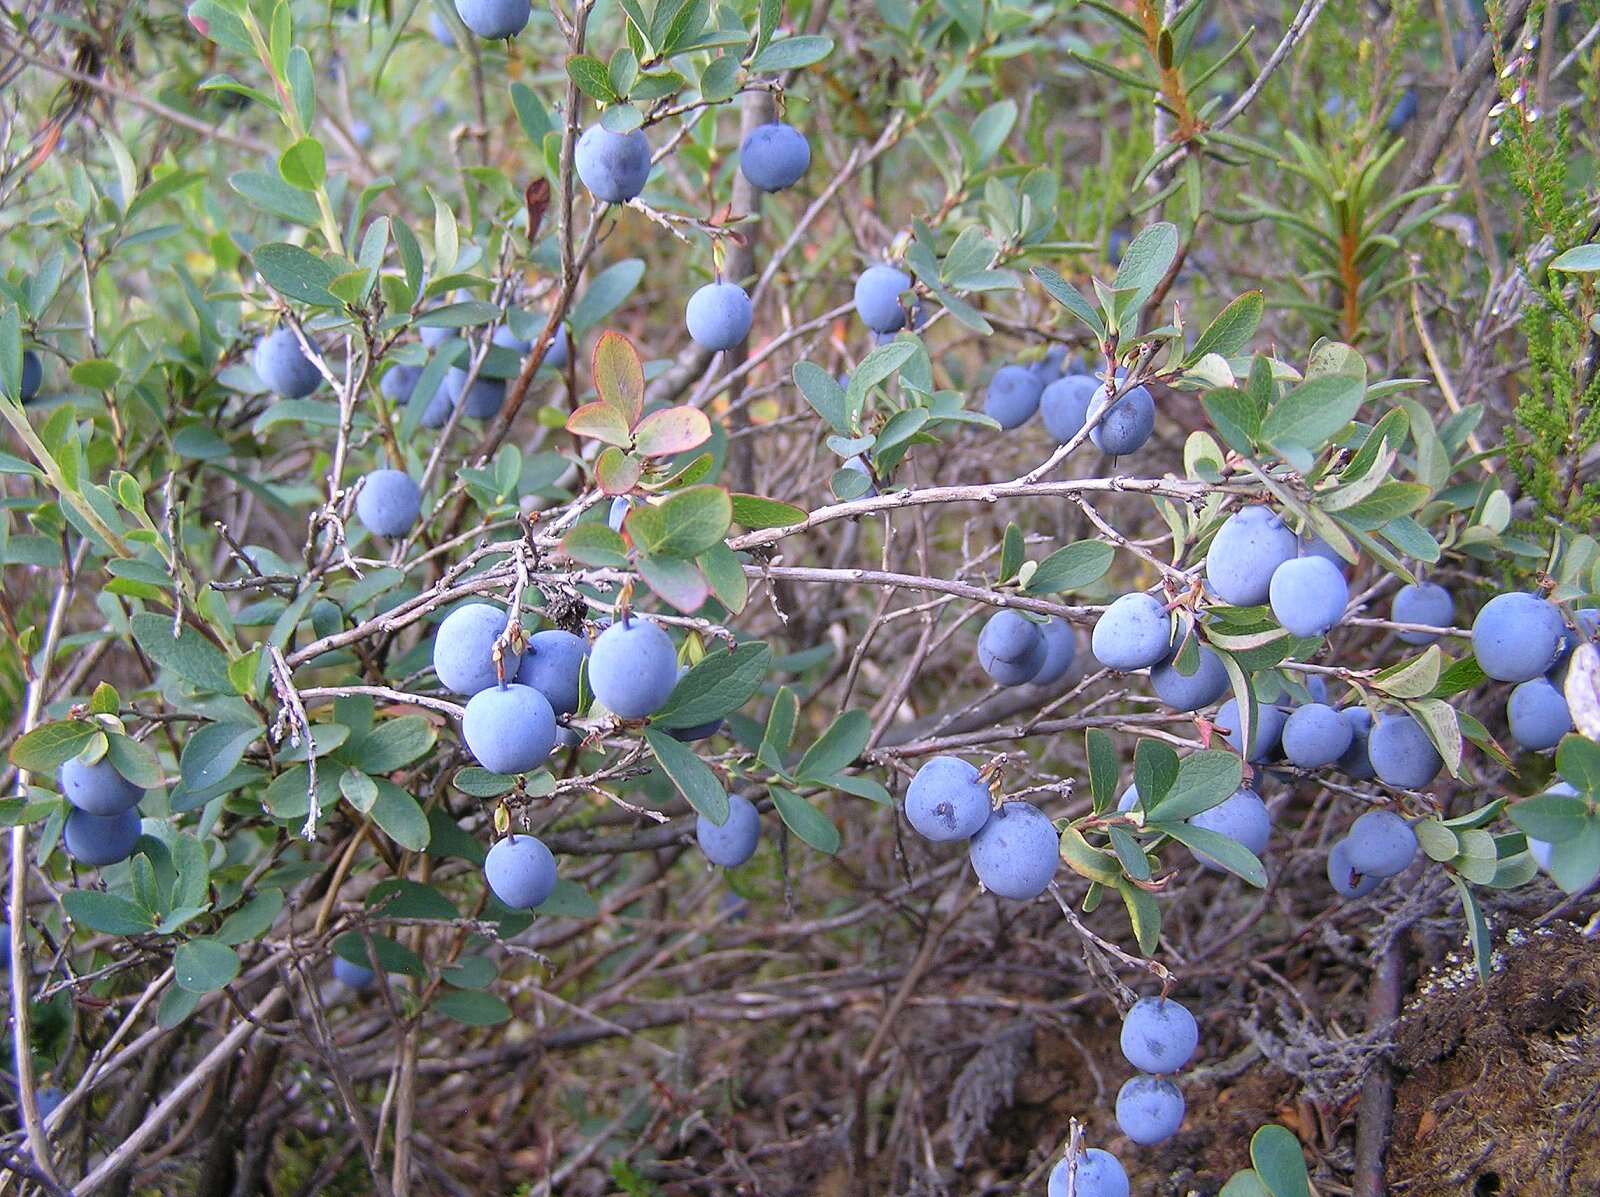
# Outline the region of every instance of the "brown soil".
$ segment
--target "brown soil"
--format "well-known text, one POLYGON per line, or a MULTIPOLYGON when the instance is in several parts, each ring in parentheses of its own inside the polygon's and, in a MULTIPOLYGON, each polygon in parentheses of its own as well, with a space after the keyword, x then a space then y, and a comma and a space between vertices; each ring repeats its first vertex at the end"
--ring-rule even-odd
POLYGON ((1504 959, 1486 988, 1478 985, 1468 965, 1424 979, 1409 1003, 1397 1032, 1398 1061, 1408 1074, 1397 1091, 1393 1145, 1387 1166, 1391 1192, 1409 1197, 1493 1197, 1592 1197, 1600 1192, 1600 953, 1600 946, 1566 923, 1511 934, 1500 949, 1504 959))

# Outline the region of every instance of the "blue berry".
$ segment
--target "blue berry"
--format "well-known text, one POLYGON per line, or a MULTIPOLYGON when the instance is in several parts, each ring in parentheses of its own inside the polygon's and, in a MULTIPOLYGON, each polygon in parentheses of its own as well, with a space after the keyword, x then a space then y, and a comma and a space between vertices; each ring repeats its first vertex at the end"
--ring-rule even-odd
POLYGON ((1001 610, 989 618, 980 634, 978 642, 978 655, 980 666, 1000 686, 1024 685, 1042 670, 1048 655, 1048 647, 1039 626, 1015 611, 1001 610))
POLYGON ((1499 681, 1520 682, 1529 680, 1545 672, 1558 661, 1565 644, 1566 627, 1559 610, 1547 600, 1520 591, 1495 596, 1479 611, 1471 630, 1473 652, 1486 675, 1499 681))
POLYGON ((372 986, 376 979, 376 974, 370 969, 335 955, 333 960, 332 969, 334 977, 348 988, 357 991, 364 990, 372 986))
POLYGON ((1080 432, 1086 421, 1091 400, 1099 389, 1095 380, 1088 375, 1070 374, 1052 381, 1044 387, 1040 397, 1039 406, 1046 429, 1058 444, 1066 444, 1080 432))
POLYGON ((729 815, 720 827, 703 815, 696 816, 696 837, 701 850, 712 863, 725 868, 736 868, 747 862, 753 855, 758 845, 760 831, 759 816, 754 804, 739 794, 729 794, 729 815))
POLYGON ((1351 862, 1349 840, 1341 839, 1330 850, 1327 867, 1327 874, 1331 885, 1340 896, 1347 899, 1364 897, 1378 887, 1382 879, 1374 875, 1361 873, 1351 862))
POLYGON ((740 171, 752 185, 765 192, 777 192, 792 186, 806 173, 811 161, 811 151, 805 136, 792 126, 778 121, 756 127, 745 137, 740 150, 740 171))
POLYGON ((1153 1076, 1139 1075, 1129 1079, 1118 1092, 1115 1107, 1116 1120, 1123 1133, 1135 1143, 1146 1146, 1157 1144, 1171 1137, 1181 1126, 1185 1111, 1184 1099, 1176 1086, 1169 1081, 1153 1076))
POLYGON ((1419 106, 1417 94, 1414 88, 1408 87, 1402 94, 1385 121, 1385 130, 1396 135, 1416 116, 1419 106))
POLYGON ((1124 1017, 1120 1037, 1121 1049, 1128 1062, 1143 1073, 1172 1074, 1183 1068, 1193 1056, 1198 1044, 1198 1025, 1189 1010, 1175 1000, 1158 997, 1144 997, 1135 1002, 1124 1017))
MULTIPOLYGON (((1188 821, 1191 825, 1227 837, 1259 857, 1266 850, 1271 830, 1271 818, 1264 803, 1255 791, 1247 787, 1242 787, 1221 803, 1191 817, 1188 821)), ((1195 858, 1208 868, 1220 868, 1214 859, 1203 852, 1195 850, 1195 858)))
POLYGON ((1039 408, 1042 386, 1036 373, 1027 366, 1012 364, 999 368, 990 381, 985 398, 984 411, 1007 430, 1016 428, 1030 420, 1039 408))
POLYGON ((113 816, 134 809, 144 797, 144 790, 125 779, 105 757, 92 764, 84 764, 79 757, 68 760, 60 767, 59 780, 62 794, 74 808, 97 816, 113 816))
POLYGON ((658 624, 635 615, 611 624, 596 640, 590 654, 588 673, 591 691, 608 710, 625 719, 640 719, 654 713, 666 702, 676 684, 678 673, 675 648, 670 637, 658 624))
POLYGON ((913 829, 929 841, 944 842, 968 839, 978 832, 989 819, 992 807, 991 792, 980 778, 978 769, 959 757, 939 756, 931 759, 920 768, 908 788, 905 799, 905 814, 913 829))
POLYGON ((1101 451, 1112 457, 1135 453, 1149 440, 1154 431, 1155 407, 1151 393, 1143 386, 1134 386, 1111 400, 1105 386, 1101 384, 1092 395, 1085 419, 1092 420, 1109 406, 1109 411, 1091 431, 1090 439, 1101 451))
POLYGON ((1263 506, 1251 506, 1235 513, 1225 522, 1212 539, 1206 558, 1206 576, 1213 590, 1222 601, 1234 606, 1256 606, 1268 601, 1272 576, 1278 567, 1296 556, 1299 548, 1297 539, 1276 513, 1263 506))
POLYGON ((1150 675, 1152 688, 1159 699, 1172 710, 1179 712, 1197 711, 1214 703, 1228 691, 1230 682, 1220 657, 1207 646, 1201 645, 1198 650, 1198 664, 1193 674, 1185 677, 1176 667, 1176 652, 1164 662, 1152 668, 1150 675))
POLYGON ((1381 879, 1397 875, 1409 867, 1418 849, 1418 841, 1412 828, 1403 818, 1389 810, 1377 809, 1365 812, 1355 820, 1345 840, 1347 862, 1356 873, 1381 879))
POLYGON ((36 1103, 41 1120, 48 1119, 51 1114, 62 1105, 66 1098, 65 1092, 56 1086, 45 1086, 38 1090, 36 1096, 36 1103))
POLYGON ((613 500, 608 512, 607 522, 609 527, 614 531, 621 533, 628 512, 636 505, 636 501, 630 496, 617 496, 613 500))
POLYGON ((1059 617, 1053 616, 1040 628, 1047 649, 1043 665, 1031 680, 1031 684, 1039 686, 1050 686, 1061 680, 1071 668, 1075 658, 1076 647, 1075 634, 1071 625, 1059 617))
POLYGON ((478 36, 490 40, 514 37, 525 27, 531 17, 531 0, 455 0, 455 7, 463 23, 478 36))
POLYGON ((1250 752, 1243 752, 1239 732, 1241 723, 1236 700, 1231 698, 1219 708, 1214 725, 1223 732, 1225 741, 1251 763, 1264 763, 1277 751, 1287 719, 1285 712, 1273 705, 1258 702, 1256 708, 1257 717, 1251 735, 1250 752))
POLYGON ((517 683, 481 689, 468 700, 463 718, 463 741, 481 766, 494 773, 507 774, 525 773, 542 765, 554 748, 556 732, 555 717, 549 702, 537 689, 517 683))
POLYGON ((381 394, 393 404, 404 405, 409 402, 423 371, 422 367, 403 364, 396 364, 384 374, 380 384, 381 394))
POLYGON ((569 365, 571 350, 571 342, 566 326, 563 324, 558 326, 546 351, 543 365, 559 370, 564 370, 569 365))
POLYGON ((1010 801, 1000 806, 970 841, 969 858, 980 881, 987 890, 1001 897, 1022 901, 1031 900, 1044 892, 1055 875, 1060 853, 1060 838, 1049 818, 1035 807, 1025 801, 1010 801))
POLYGON ((1563 737, 1574 728, 1567 702, 1562 693, 1543 676, 1519 684, 1512 690, 1507 703, 1507 716, 1512 738, 1526 751, 1543 751, 1556 747, 1563 737))
POLYGON ((254 349, 253 362, 256 373, 269 390, 281 397, 294 399, 303 398, 315 391, 322 381, 322 376, 316 364, 305 355, 292 329, 283 326, 263 338, 254 349))
POLYGON ((141 819, 136 809, 129 809, 117 814, 102 816, 75 809, 68 814, 62 837, 68 854, 79 863, 94 866, 106 866, 127 859, 132 853, 141 832, 141 819))
POLYGON ((480 420, 491 419, 500 412, 505 400, 507 388, 505 380, 481 375, 474 379, 470 388, 466 387, 468 372, 460 367, 451 367, 446 373, 443 384, 444 391, 453 406, 464 406, 464 413, 467 417, 480 420))
MULTIPOLYGON (((426 325, 420 328, 419 336, 424 346, 430 349, 437 349, 451 341, 457 339, 457 329, 445 326, 426 325)), ((471 297, 458 291, 455 302, 461 302, 471 297)))
POLYGON ((391 538, 402 537, 412 530, 420 516, 421 494, 417 485, 404 470, 380 469, 367 474, 356 500, 356 513, 364 526, 375 535, 391 538))
POLYGON ((422 428, 436 429, 444 427, 448 422, 453 409, 454 401, 446 379, 441 378, 432 395, 424 400, 420 390, 414 382, 409 397, 408 404, 423 403, 422 412, 418 419, 418 423, 422 428))
POLYGON ((1071 1160, 1063 1159, 1053 1169, 1048 1180, 1047 1197, 1130 1197, 1130 1186, 1126 1172, 1115 1156, 1099 1148, 1088 1148, 1078 1160, 1074 1176, 1071 1160))
POLYGON ((1067 348, 1059 344, 1053 344, 1046 351, 1045 356, 1029 366, 1039 377, 1042 385, 1047 386, 1064 375, 1068 354, 1067 348))
POLYGON ((556 715, 567 716, 577 711, 579 703, 579 677, 588 649, 587 642, 581 637, 562 630, 546 630, 529 637, 516 677, 518 682, 536 689, 546 698, 556 715))
POLYGON ((698 345, 713 352, 731 349, 742 343, 750 331, 753 315, 750 298, 742 288, 731 282, 714 282, 697 289, 688 302, 685 315, 686 324, 691 337, 698 345))
POLYGON ((643 190, 651 170, 651 153, 648 140, 642 130, 636 129, 626 134, 614 134, 600 125, 594 125, 583 133, 575 149, 574 164, 580 179, 595 198, 608 203, 624 203, 638 196, 643 190))
POLYGON ((858 277, 854 291, 854 307, 867 327, 878 333, 895 333, 904 326, 905 316, 898 297, 912 287, 912 279, 908 274, 896 268, 882 264, 869 267, 858 277))
POLYGON ((1091 649, 1097 661, 1106 668, 1126 672, 1156 665, 1166 658, 1172 650, 1171 618, 1161 601, 1149 594, 1135 592, 1120 597, 1110 604, 1097 620, 1091 636, 1091 649))
POLYGON ((1337 762, 1337 767, 1354 780, 1365 780, 1375 777, 1368 750, 1368 740, 1373 722, 1371 713, 1365 706, 1355 705, 1339 709, 1341 716, 1351 728, 1352 737, 1350 746, 1337 762))
POLYGON ((1301 533, 1297 539, 1299 557, 1317 556, 1326 560, 1341 572, 1341 577, 1350 566, 1320 535, 1307 531, 1301 533))
POLYGON ((1341 572, 1324 558, 1316 556, 1289 559, 1274 571, 1269 584, 1269 596, 1274 615, 1280 625, 1296 637, 1321 637, 1342 619, 1349 600, 1348 586, 1341 572))
POLYGON ((532 349, 532 343, 517 337, 508 324, 503 324, 495 330, 492 339, 492 344, 500 348, 508 349, 520 355, 525 355, 532 349))
MULTIPOLYGON (((1455 610, 1454 600, 1449 591, 1435 583, 1426 582, 1402 587, 1396 593, 1391 606, 1391 621, 1446 628, 1452 626, 1455 610)), ((1415 631, 1401 631, 1396 636, 1401 642, 1415 646, 1431 645, 1441 638, 1437 635, 1415 631)))
POLYGON ((1554 844, 1547 842, 1527 837, 1527 847, 1535 862, 1542 871, 1549 872, 1553 856, 1554 844))
POLYGON ((1390 785, 1414 789, 1420 788, 1431 783, 1443 767, 1442 758, 1419 723, 1408 714, 1390 714, 1377 722, 1368 737, 1368 755, 1377 778, 1390 785))
POLYGON ((22 356, 22 367, 20 381, 20 401, 25 404, 31 402, 39 392, 43 381, 43 367, 39 356, 33 349, 25 349, 22 356))
POLYGON ((488 852, 484 866, 487 883, 497 899, 511 909, 523 910, 535 908, 548 898, 554 890, 557 880, 557 870, 554 856, 543 842, 534 836, 513 834, 495 843, 488 852))
POLYGON ((1281 739, 1284 756, 1290 763, 1303 768, 1316 768, 1337 762, 1350 748, 1353 738, 1353 730, 1338 711, 1322 703, 1310 703, 1296 709, 1289 714, 1283 728, 1281 739))
MULTIPOLYGON (((433 654, 435 673, 446 688, 459 694, 471 696, 499 683, 492 654, 494 643, 506 629, 507 615, 505 609, 486 603, 469 603, 454 610, 441 623, 436 633, 433 654)), ((515 677, 520 664, 520 654, 508 650, 503 661, 506 679, 515 677)))

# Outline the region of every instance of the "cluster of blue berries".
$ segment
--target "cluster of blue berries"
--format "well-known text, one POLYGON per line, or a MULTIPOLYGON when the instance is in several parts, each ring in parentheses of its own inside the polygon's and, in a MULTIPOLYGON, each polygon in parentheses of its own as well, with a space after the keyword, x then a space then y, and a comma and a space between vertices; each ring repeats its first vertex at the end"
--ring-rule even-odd
POLYGON ((138 807, 145 795, 145 791, 123 777, 107 758, 87 764, 80 756, 62 764, 58 777, 60 790, 71 807, 63 828, 63 840, 68 854, 80 864, 103 867, 125 860, 132 855, 142 829, 138 807))
POLYGON ((978 641, 978 660, 983 671, 999 686, 1029 685, 1052 686, 1066 676, 1076 657, 1076 641, 1071 625, 1059 617, 1051 617, 1045 622, 1037 622, 1016 611, 1002 609, 990 617, 981 630, 978 641))
POLYGON ((1052 349, 1042 360, 1028 365, 1016 364, 1001 366, 991 378, 986 392, 984 410, 1006 430, 1019 428, 1040 412, 1048 432, 1059 445, 1069 443, 1090 421, 1095 423, 1088 436, 1097 449, 1112 457, 1134 453, 1144 446, 1154 432, 1155 406, 1151 391, 1143 385, 1121 386, 1127 373, 1119 369, 1112 376, 1117 391, 1084 372, 1076 361, 1067 364, 1064 350, 1052 349))
MULTIPOLYGON (((508 614, 496 605, 474 601, 456 608, 439 625, 433 647, 434 670, 444 687, 468 697, 462 721, 462 739, 481 767, 499 774, 523 774, 544 764, 560 740, 576 744, 576 734, 562 723, 579 710, 583 677, 598 704, 622 719, 643 719, 663 707, 681 676, 672 639, 657 623, 629 613, 602 630, 592 647, 579 635, 555 628, 505 642, 508 614)), ((484 869, 491 889, 506 906, 524 910, 538 905, 550 895, 556 881, 556 862, 546 846, 532 835, 512 835, 493 845, 484 869)))
MULTIPOLYGON (((434 643, 434 667, 441 682, 456 692, 470 695, 463 719, 463 741, 480 765, 496 773, 522 773, 542 765, 563 735, 576 744, 576 734, 559 723, 578 711, 582 674, 597 704, 626 721, 646 719, 664 706, 683 674, 672 639, 658 623, 629 613, 608 625, 589 647, 581 637, 561 630, 540 631, 527 638, 524 650, 507 650, 497 670, 493 653, 506 628, 507 616, 500 608, 484 602, 457 607, 441 624, 434 643), (500 682, 500 670, 515 681, 500 682)), ((513 835, 495 845, 485 866, 491 890, 508 906, 526 910, 547 899, 555 880, 555 861, 544 845, 533 836, 513 835)), ((739 867, 753 855, 759 840, 759 819, 755 806, 744 796, 732 794, 728 818, 720 825, 701 815, 697 821, 697 841, 708 860, 725 868, 739 867)), ((673 730, 670 734, 685 742, 710 737, 722 727, 721 719, 704 725, 673 730)))
MULTIPOLYGON (((643 192, 651 171, 651 149, 642 129, 618 135, 597 124, 582 133, 575 150, 574 165, 581 182, 598 201, 615 204, 628 203, 643 192)), ((763 192, 779 192, 797 183, 810 167, 811 153, 806 137, 791 125, 773 121, 750 132, 741 144, 740 171, 749 183, 763 192)), ((698 289, 690 298, 685 309, 685 323, 693 342, 712 352, 734 349, 746 340, 753 322, 753 305, 749 294, 737 282, 717 280, 698 289)))
POLYGON ((1055 875, 1060 857, 1060 837, 1049 817, 1029 802, 1018 800, 996 803, 990 787, 978 769, 954 755, 930 758, 919 770, 905 793, 904 810, 909 824, 923 837, 935 843, 969 841, 969 861, 984 888, 1001 897, 1019 901, 1030 901, 1045 892, 1055 875))
MULTIPOLYGON (((1185 1113, 1185 1103, 1180 1090, 1169 1078, 1188 1064, 1198 1047, 1198 1024, 1188 1009, 1165 995, 1138 999, 1124 1017, 1119 1041, 1124 1057, 1140 1072, 1122 1085, 1115 1100, 1115 1118, 1122 1133, 1135 1144, 1146 1146, 1162 1143, 1178 1131, 1185 1113)), ((1047 1186, 1047 1197, 1129 1197, 1130 1185, 1126 1170, 1114 1154, 1098 1148, 1085 1149, 1075 1156, 1070 1153, 1052 1169, 1047 1186)))

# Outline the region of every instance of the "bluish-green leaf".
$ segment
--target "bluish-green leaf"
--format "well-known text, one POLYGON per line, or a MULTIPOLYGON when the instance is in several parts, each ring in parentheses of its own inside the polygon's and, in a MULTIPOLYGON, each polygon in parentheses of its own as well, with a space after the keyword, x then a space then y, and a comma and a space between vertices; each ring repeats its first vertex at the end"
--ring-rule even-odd
POLYGON ((654 728, 646 728, 644 734, 649 747, 663 771, 695 810, 718 826, 726 822, 729 809, 727 794, 721 782, 691 747, 654 728))
POLYGON ((421 851, 429 847, 430 827, 427 817, 415 799, 407 792, 389 781, 380 778, 375 780, 378 788, 378 797, 370 813, 372 820, 395 842, 412 851, 421 851))
POLYGON ((185 744, 179 762, 180 775, 186 788, 192 791, 204 789, 221 781, 229 775, 242 758, 244 753, 263 733, 259 725, 231 723, 207 724, 191 735, 185 744))
POLYGON ((159 666, 170 669, 195 685, 223 694, 233 694, 233 687, 228 674, 228 656, 193 628, 186 625, 181 626, 177 637, 172 636, 173 623, 170 617, 150 612, 143 612, 133 616, 132 627, 134 638, 147 655, 159 666))
POLYGON ((1059 549, 1041 561, 1028 581, 1025 590, 1032 594, 1048 594, 1072 591, 1088 587, 1105 575, 1114 560, 1114 551, 1111 545, 1098 541, 1079 541, 1059 549))
POLYGON ((1274 1124, 1268 1124, 1258 1129, 1252 1137, 1250 1147, 1251 1161, 1260 1178, 1273 1197, 1309 1197, 1309 1180, 1302 1150, 1298 1140, 1287 1128, 1274 1124))
POLYGON ((320 307, 339 307, 339 302, 328 290, 341 271, 300 246, 278 242, 259 245, 251 257, 259 274, 272 288, 288 299, 320 307))
POLYGON ((834 43, 831 37, 815 35, 801 35, 773 41, 762 50, 751 63, 751 70, 755 72, 775 72, 799 69, 823 60, 832 52, 834 43))
POLYGON ((434 1000, 433 1007, 437 1012, 457 1022, 474 1027, 488 1027, 500 1025, 510 1020, 512 1014, 510 1009, 501 998, 481 990, 466 990, 457 989, 442 991, 434 1000))
POLYGON ((156 919, 152 912, 142 908, 125 898, 95 890, 69 889, 61 894, 62 905, 68 917, 76 924, 103 934, 125 936, 151 933, 155 929, 156 919))
POLYGON ((865 749, 871 733, 871 721, 864 710, 848 710, 837 716, 820 738, 805 751, 794 773, 798 778, 825 781, 853 764, 865 749))
POLYGON ((217 941, 233 947, 259 938, 271 928, 284 905, 284 895, 281 889, 269 888, 263 890, 248 902, 228 915, 215 935, 217 941))
POLYGON ((769 789, 778 812, 783 821, 798 838, 815 849, 829 855, 835 854, 840 846, 840 836, 837 828, 829 818, 805 799, 782 786, 770 785, 769 789))
POLYGON ((241 963, 233 949, 214 939, 202 938, 189 941, 179 946, 173 958, 174 980, 178 986, 191 992, 204 994, 223 988, 237 977, 241 963))
POLYGON ((693 727, 722 718, 743 706, 758 689, 769 667, 771 651, 764 641, 738 645, 730 652, 716 652, 707 655, 680 680, 665 704, 651 719, 651 724, 671 728, 693 727))

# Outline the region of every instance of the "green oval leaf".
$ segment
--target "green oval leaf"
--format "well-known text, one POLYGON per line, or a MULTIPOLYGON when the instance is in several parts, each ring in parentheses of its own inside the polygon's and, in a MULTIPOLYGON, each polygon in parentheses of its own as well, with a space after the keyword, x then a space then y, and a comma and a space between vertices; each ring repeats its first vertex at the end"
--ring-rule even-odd
POLYGON ((727 491, 719 487, 706 485, 686 488, 673 494, 660 503, 636 507, 627 516, 625 528, 635 545, 652 556, 690 558, 722 541, 732 523, 732 503, 727 491))
POLYGON ((179 946, 173 960, 174 978, 178 987, 193 993, 205 994, 222 988, 237 978, 240 968, 239 957, 230 947, 214 939, 203 938, 190 941, 179 946))
POLYGON ((709 653, 682 677, 664 705, 651 719, 652 725, 670 728, 694 727, 722 718, 743 706, 755 694, 766 674, 772 653, 765 641, 739 645, 731 651, 709 653))
POLYGON ((314 138, 306 137, 296 142, 283 152, 278 163, 280 173, 286 183, 302 191, 315 192, 326 180, 326 156, 321 143, 314 138))
POLYGON ((840 835, 837 828, 829 818, 804 798, 781 786, 771 785, 769 789, 780 817, 793 833, 808 845, 828 855, 835 855, 840 845, 840 835))
POLYGON ((61 897, 63 909, 74 923, 103 934, 122 936, 147 934, 155 930, 156 920, 151 912, 122 897, 98 891, 73 889, 65 891, 61 897))
POLYGON ((97 724, 84 721, 67 720, 41 725, 14 742, 9 753, 11 763, 22 770, 50 777, 67 761, 78 755, 90 739, 101 731, 97 724))
POLYGON ((690 747, 678 741, 663 731, 647 728, 644 734, 649 747, 663 771, 695 810, 719 827, 727 821, 729 807, 726 792, 717 777, 690 747))
POLYGON ((834 44, 833 39, 827 36, 803 35, 775 41, 766 46, 751 63, 751 70, 757 72, 772 72, 794 70, 820 62, 832 52, 834 44))
POLYGON ((1251 1162, 1263 1183, 1274 1197, 1309 1197, 1309 1180, 1301 1147, 1294 1134, 1282 1125, 1269 1124, 1256 1131, 1250 1143, 1251 1162))
POLYGON ((806 750, 795 770, 796 778, 825 782, 854 763, 866 747, 871 731, 871 721, 864 710, 848 710, 837 716, 824 733, 806 750))
POLYGON ((449 1018, 465 1025, 477 1027, 489 1027, 499 1025, 509 1021, 512 1015, 509 1007, 499 997, 481 990, 456 990, 443 991, 433 1002, 433 1009, 449 1018))
POLYGON ((301 247, 286 243, 268 243, 258 247, 251 256, 257 271, 270 286, 288 299, 320 307, 341 307, 329 289, 340 273, 336 268, 301 247))
POLYGON ((1110 545, 1097 541, 1080 541, 1059 549, 1040 562, 1025 588, 1028 593, 1037 594, 1061 593, 1084 588, 1099 580, 1109 569, 1114 559, 1114 551, 1110 545))
POLYGON ((805 510, 797 506, 761 496, 735 493, 731 495, 733 522, 753 531, 769 528, 790 527, 804 523, 807 514, 805 510))

